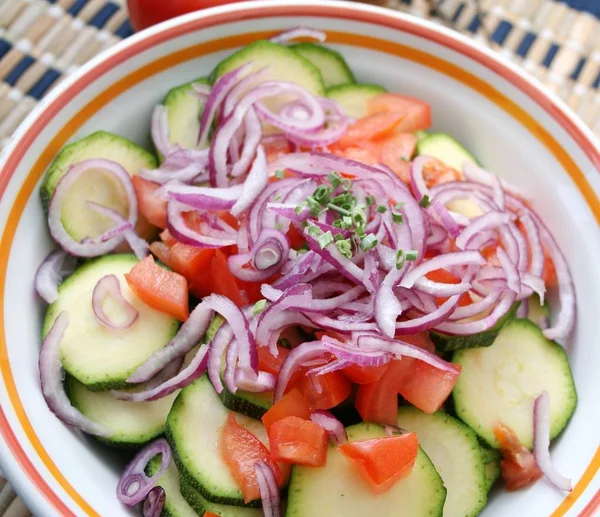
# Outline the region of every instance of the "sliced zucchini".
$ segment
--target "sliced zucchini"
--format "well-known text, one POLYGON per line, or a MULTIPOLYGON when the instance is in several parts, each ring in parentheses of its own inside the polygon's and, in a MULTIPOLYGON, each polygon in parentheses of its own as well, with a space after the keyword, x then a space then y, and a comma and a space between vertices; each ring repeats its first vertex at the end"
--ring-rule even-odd
MULTIPOLYGON (((172 408, 167 420, 167 434, 179 471, 188 483, 205 498, 215 503, 236 506, 260 506, 260 501, 252 501, 249 505, 245 505, 242 494, 232 477, 227 466, 222 458, 218 447, 220 432, 230 412, 222 404, 207 376, 205 375, 181 391, 172 408)), ((266 444, 268 443, 267 434, 261 422, 242 415, 236 415, 237 422, 245 427, 266 444)))
POLYGON ((495 448, 499 447, 493 431, 497 423, 503 423, 514 431, 523 445, 531 449, 533 445, 533 401, 545 389, 550 395, 551 438, 556 437, 564 428, 571 417, 577 404, 577 395, 568 359, 565 350, 555 342, 547 339, 536 325, 527 319, 513 319, 505 325, 492 346, 483 348, 459 350, 453 354, 452 361, 463 367, 453 392, 453 399, 457 416, 473 429, 487 444, 495 448))
POLYGON ((417 139, 417 141, 420 141, 427 137, 430 134, 426 131, 421 130, 416 132, 415 131, 415 136, 417 139))
POLYGON ((499 452, 484 445, 481 445, 482 456, 485 466, 486 482, 487 490, 490 490, 501 474, 500 465, 501 456, 499 452))
POLYGON ((290 46, 317 67, 321 73, 325 88, 328 88, 342 84, 355 83, 354 77, 350 69, 341 54, 327 47, 313 43, 304 42, 290 46))
POLYGON ((206 512, 210 512, 221 517, 263 517, 262 509, 251 508, 227 505, 215 503, 208 500, 204 497, 187 482, 182 479, 181 488, 181 494, 191 508, 193 508, 198 515, 202 515, 206 512))
POLYGON ((353 118, 362 118, 368 114, 367 103, 369 99, 379 94, 387 92, 387 90, 381 86, 373 84, 346 84, 337 86, 327 89, 327 96, 338 103, 346 115, 353 118))
POLYGON ((539 297, 536 293, 529 298, 528 303, 528 313, 527 318, 540 327, 544 328, 550 324, 550 307, 547 301, 542 305, 539 297))
POLYGON ((460 171, 465 163, 468 162, 477 164, 478 162, 474 156, 466 150, 462 144, 446 133, 431 133, 426 137, 421 139, 417 144, 417 154, 431 156, 438 159, 447 165, 460 171))
MULTIPOLYGON (((138 173, 141 168, 154 169, 157 165, 156 158, 149 152, 124 138, 104 131, 99 131, 64 147, 46 172, 40 190, 43 207, 47 208, 57 183, 73 164, 90 159, 106 159, 118 163, 132 176, 138 173)), ((115 210, 122 214, 126 214, 128 207, 126 198, 121 186, 103 170, 88 171, 72 185, 62 207, 62 223, 69 234, 75 239, 81 241, 84 237, 96 237, 115 225, 113 221, 99 214, 87 205, 87 201, 92 201, 115 210)), ((142 218, 138 223, 137 231, 144 237, 150 237, 147 221, 142 218)))
POLYGON ((260 40, 246 46, 228 57, 218 64, 211 78, 213 82, 226 73, 238 68, 251 61, 251 71, 255 72, 265 67, 269 67, 267 75, 262 78, 273 80, 291 81, 301 86, 314 95, 323 96, 325 92, 322 76, 318 68, 297 52, 288 47, 264 40, 260 40))
POLYGON ((480 446, 475 433, 460 421, 445 413, 426 414, 413 407, 407 406, 400 408, 398 414, 398 425, 402 428, 416 433, 420 445, 430 459, 442 479, 447 491, 443 512, 444 517, 474 517, 483 509, 487 501, 487 487, 484 463, 480 446))
MULTIPOLYGON (((101 391, 131 387, 125 381, 152 353, 166 345, 179 329, 179 322, 174 318, 152 308, 141 301, 129 287, 124 277, 139 260, 132 254, 106 255, 86 262, 59 286, 59 299, 48 307, 43 324, 42 337, 46 335, 60 312, 69 311, 70 323, 61 341, 61 359, 64 370, 92 391, 101 391), (108 274, 115 274, 119 280, 122 294, 138 312, 139 316, 129 329, 115 330, 107 327, 97 319, 92 309, 92 293, 98 281, 108 274)), ((104 309, 110 314, 112 310, 116 319, 120 313, 120 307, 111 307, 111 298, 107 298, 104 309)))
POLYGON ((208 78, 204 77, 174 88, 169 91, 163 104, 167 108, 169 124, 169 138, 172 144, 179 144, 182 148, 193 149, 198 148, 198 139, 200 124, 200 119, 204 105, 204 101, 197 96, 193 94, 193 84, 208 84, 208 78))
POLYGON ((255 419, 260 420, 265 413, 273 406, 273 392, 256 393, 240 391, 233 394, 225 388, 220 395, 223 405, 230 410, 240 413, 255 419))
POLYGON ((507 322, 511 320, 515 315, 521 302, 514 304, 508 312, 491 328, 487 331, 472 335, 459 336, 455 335, 451 335, 433 331, 430 332, 430 338, 436 346, 436 349, 441 352, 449 352, 459 350, 472 348, 487 347, 492 345, 507 322))
POLYGON ((68 395, 72 405, 91 420, 101 425, 113 433, 110 439, 101 439, 107 444, 120 447, 139 447, 164 433, 167 416, 178 393, 176 392, 159 400, 147 402, 131 402, 117 399, 108 392, 92 392, 74 378, 69 375, 65 382, 68 395))
MULTIPOLYGON (((172 459, 167 468, 157 482, 157 486, 162 487, 165 493, 165 505, 160 517, 196 517, 204 514, 204 509, 197 511, 188 503, 181 493, 180 476, 175 464, 172 459)), ((155 475, 159 469, 161 464, 161 456, 157 455, 150 461, 146 470, 146 474, 151 477, 155 475)))
MULTIPOLYGON (((329 445, 326 466, 319 468, 293 466, 292 471, 288 499, 286 517, 362 517, 369 515, 380 517, 395 517, 402 515, 413 517, 441 517, 446 496, 446 489, 439 475, 427 455, 420 449, 414 466, 410 475, 399 481, 388 491, 376 496, 357 470, 339 451, 335 445, 329 445)), ((362 423, 347 428, 348 436, 350 441, 378 438, 387 436, 384 429, 376 424, 362 423)))

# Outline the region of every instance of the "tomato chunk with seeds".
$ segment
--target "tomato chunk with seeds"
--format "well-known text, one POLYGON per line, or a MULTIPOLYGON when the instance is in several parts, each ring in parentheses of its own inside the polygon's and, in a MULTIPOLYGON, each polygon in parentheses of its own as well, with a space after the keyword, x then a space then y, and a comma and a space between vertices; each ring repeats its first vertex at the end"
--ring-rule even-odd
POLYGON ((150 255, 134 266, 130 272, 125 275, 128 284, 134 292, 144 303, 157 310, 173 316, 181 321, 185 321, 189 315, 188 285, 186 279, 180 274, 168 271, 154 263, 154 257, 150 255))
POLYGON ((311 410, 306 399, 298 389, 292 389, 273 405, 262 417, 262 421, 268 433, 271 426, 278 421, 291 416, 299 417, 303 419, 308 419, 311 414, 311 410))
POLYGON ((392 486, 403 478, 410 474, 415 463, 418 452, 418 441, 415 433, 405 434, 376 439, 350 442, 339 446, 340 452, 349 460, 371 487, 375 493, 380 494, 389 490, 392 486))
POLYGON ((295 416, 290 416, 273 423, 269 430, 269 438, 272 458, 277 461, 313 467, 320 467, 325 465, 327 456, 328 438, 327 432, 320 426, 312 421, 295 416))
POLYGON ((536 464, 534 456, 527 448, 522 445, 517 436, 512 430, 503 424, 499 424, 494 429, 494 434, 499 443, 501 452, 503 457, 501 461, 501 473, 506 485, 507 490, 514 491, 529 485, 541 477, 542 473, 536 464))
POLYGON ((261 441, 253 434, 237 423, 233 413, 230 413, 222 430, 219 443, 222 456, 234 480, 241 490, 246 503, 260 498, 260 491, 255 471, 256 462, 263 461, 273 469, 279 486, 283 483, 283 476, 277 464, 272 459, 269 451, 261 441))

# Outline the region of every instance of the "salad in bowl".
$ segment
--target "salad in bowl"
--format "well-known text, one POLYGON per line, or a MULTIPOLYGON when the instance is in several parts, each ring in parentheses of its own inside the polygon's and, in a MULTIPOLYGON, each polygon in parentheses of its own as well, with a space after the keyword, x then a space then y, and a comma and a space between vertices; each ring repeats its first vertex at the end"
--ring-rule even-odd
POLYGON ((513 491, 544 481, 567 492, 572 482, 552 466, 549 444, 568 424, 578 402, 566 348, 576 317, 574 286, 564 256, 531 198, 487 170, 452 135, 432 132, 428 101, 356 81, 343 56, 325 45, 323 32, 301 26, 239 49, 197 80, 172 88, 151 116, 152 153, 121 136, 101 131, 64 146, 47 171, 39 191, 56 249, 39 268, 34 287, 47 304, 38 369, 44 398, 58 419, 122 451, 128 460, 113 497, 149 516, 276 517, 393 516, 473 516, 483 511, 494 484, 513 491))

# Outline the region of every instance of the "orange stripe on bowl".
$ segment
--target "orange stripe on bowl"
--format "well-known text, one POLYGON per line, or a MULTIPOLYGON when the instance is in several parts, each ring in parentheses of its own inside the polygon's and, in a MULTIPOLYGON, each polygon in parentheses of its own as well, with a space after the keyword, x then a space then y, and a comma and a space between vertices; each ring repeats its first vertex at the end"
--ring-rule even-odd
MULTIPOLYGON (((495 71, 530 96, 561 124, 580 145, 600 170, 600 155, 582 131, 547 98, 517 73, 504 67, 485 54, 461 41, 454 40, 429 28, 416 25, 407 20, 391 18, 381 13, 356 12, 342 7, 321 6, 301 7, 297 6, 257 7, 248 4, 245 10, 214 15, 198 20, 192 20, 141 40, 112 56, 82 77, 54 100, 33 124, 9 157, 0 178, 1 197, 19 162, 40 132, 68 100, 111 68, 156 44, 202 28, 237 20, 279 16, 317 16, 365 21, 402 30, 450 47, 495 71)), ((144 79, 179 63, 198 57, 203 54, 239 46, 272 33, 256 33, 239 35, 204 43, 175 52, 143 67, 120 80, 99 95, 67 123, 41 154, 22 187, 12 208, 2 239, 0 250, 0 289, 4 290, 8 258, 18 222, 26 204, 44 170, 58 151, 89 118, 108 102, 144 79)), ((416 49, 379 39, 340 32, 331 32, 331 40, 349 45, 364 46, 412 60, 449 75, 475 89, 506 110, 532 132, 555 156, 565 168, 588 202, 596 218, 600 223, 600 202, 574 162, 545 129, 538 126, 530 115, 484 81, 452 64, 416 49)), ((98 515, 73 488, 60 472, 43 447, 29 421, 18 395, 8 360, 4 331, 0 326, 0 366, 14 410, 28 438, 45 465, 60 485, 88 515, 98 515)), ((73 515, 38 473, 21 447, 3 413, 0 416, 0 430, 15 455, 34 484, 62 515, 73 515)), ((598 461, 593 460, 577 487, 588 477, 586 487, 600 467, 598 461)), ((573 503, 567 498, 551 517, 561 517, 573 503)), ((0 308, 3 314, 4 302, 2 298, 0 308)))

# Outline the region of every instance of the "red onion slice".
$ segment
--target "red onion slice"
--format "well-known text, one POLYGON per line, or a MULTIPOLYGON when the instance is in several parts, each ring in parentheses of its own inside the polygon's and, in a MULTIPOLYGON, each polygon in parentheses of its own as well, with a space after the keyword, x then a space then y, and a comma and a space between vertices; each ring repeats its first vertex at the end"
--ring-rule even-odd
POLYGON ((151 125, 152 139, 157 150, 162 156, 167 157, 174 151, 175 147, 170 141, 169 132, 168 111, 166 107, 162 105, 157 105, 153 112, 151 125))
POLYGON ((155 388, 161 386, 166 382, 171 380, 174 377, 178 375, 184 362, 185 357, 178 357, 164 367, 164 368, 148 381, 144 383, 143 390, 134 391, 130 390, 112 390, 111 395, 121 400, 125 400, 135 402, 136 400, 136 394, 142 392, 149 392, 155 388))
MULTIPOLYGON (((255 110, 251 107, 247 113, 244 123, 245 138, 244 138, 242 151, 240 157, 232 157, 233 166, 231 172, 231 177, 236 178, 245 174, 255 158, 258 149, 262 139, 262 127, 255 110)), ((265 164, 265 175, 266 173, 266 162, 265 164)))
POLYGON ((322 341, 314 341, 312 342, 305 342, 291 350, 281 367, 277 380, 274 392, 274 402, 276 402, 282 397, 289 382, 295 370, 306 362, 316 359, 322 359, 326 352, 322 341))
POLYGON ((488 294, 480 300, 472 303, 463 307, 457 307, 448 319, 454 321, 472 317, 486 312, 493 308, 498 301, 503 293, 501 290, 497 290, 488 294))
POLYGON ((410 168, 411 187, 416 199, 420 201, 425 195, 432 197, 431 193, 426 185, 423 173, 423 169, 427 163, 436 159, 429 156, 421 155, 416 157, 411 163, 410 168))
POLYGON ((237 341, 233 339, 234 334, 231 326, 227 324, 223 324, 216 333, 211 343, 208 358, 208 374, 215 391, 220 394, 224 389, 223 382, 221 378, 223 356, 227 354, 226 361, 226 376, 225 380, 229 391, 235 394, 237 390, 234 375, 237 361, 238 351, 237 341))
POLYGON ((238 185, 225 188, 219 188, 201 187, 178 184, 167 184, 165 189, 170 198, 175 200, 189 207, 200 210, 227 210, 232 208, 242 193, 242 186, 238 185))
POLYGON ((507 282, 507 286, 517 295, 519 295, 521 290, 521 280, 516 264, 514 264, 503 249, 500 246, 495 253, 503 270, 505 274, 507 282))
POLYGON ((318 410, 311 414, 310 418, 312 421, 320 426, 328 433, 329 437, 334 444, 339 445, 346 443, 348 439, 346 431, 343 424, 331 413, 328 411, 318 410))
POLYGON ((129 328, 137 319, 139 315, 138 311, 129 303, 121 293, 120 282, 116 275, 112 274, 103 277, 99 280, 94 288, 92 295, 92 305, 93 311, 97 319, 106 326, 115 330, 121 330, 129 328), (112 297, 121 307, 123 316, 120 323, 112 320, 104 310, 104 305, 105 301, 108 296, 112 297))
POLYGON ((326 34, 322 31, 312 28, 299 26, 283 32, 271 38, 270 41, 276 43, 286 43, 301 38, 309 38, 323 43, 326 39, 326 34))
POLYGON ((262 460, 255 464, 255 472, 261 496, 262 506, 264 517, 282 517, 282 512, 279 488, 273 469, 262 460))
POLYGON ((493 193, 493 198, 494 202, 497 206, 500 211, 504 211, 505 207, 505 196, 504 189, 501 182, 500 178, 496 175, 491 175, 491 181, 493 193))
MULTIPOLYGON (((289 271, 285 272, 282 277, 273 283, 273 287, 283 290, 287 289, 301 282, 306 273, 309 271, 315 260, 318 255, 311 251, 310 251, 301 255, 293 262, 289 271)), ((284 264, 283 271, 285 271, 285 266, 284 264)), ((292 261, 288 261, 289 264, 292 261)))
POLYGON ((435 200, 430 204, 429 210, 445 231, 443 235, 448 234, 453 238, 455 238, 460 234, 461 229, 445 206, 437 200, 435 200))
POLYGON ((147 446, 136 455, 126 468, 119 481, 117 488, 117 496, 120 502, 129 506, 133 506, 143 501, 154 487, 167 468, 171 460, 172 455, 170 446, 165 439, 158 439, 147 446), (161 464, 157 472, 151 478, 146 475, 145 470, 152 459, 159 454, 161 455, 161 464))
POLYGON ((550 418, 551 414, 550 399, 549 395, 547 391, 543 391, 536 399, 534 403, 534 454, 535 460, 539 468, 546 477, 547 480, 557 488, 568 492, 572 491, 572 485, 571 480, 565 477, 558 472, 553 465, 550 456, 550 418))
POLYGON ((285 262, 288 258, 290 249, 289 242, 286 236, 277 230, 273 230, 263 229, 258 239, 248 253, 236 255, 231 255, 228 259, 228 265, 231 272, 235 277, 247 282, 261 282, 267 279, 280 270, 285 262))
POLYGON ((221 232, 212 236, 202 234, 190 228, 182 215, 190 209, 173 200, 169 200, 167 207, 169 232, 179 241, 185 244, 205 248, 219 248, 236 244, 235 234, 231 234, 226 232, 221 232))
POLYGON ((526 232, 528 245, 531 255, 531 262, 529 266, 529 272, 538 277, 542 275, 544 267, 545 257, 540 235, 539 229, 535 221, 531 215, 526 213, 519 216, 519 220, 522 224, 526 232))
POLYGON ((38 269, 35 278, 35 287, 36 291, 41 298, 49 304, 54 303, 58 298, 58 287, 65 275, 69 275, 74 269, 76 265, 76 258, 67 254, 62 250, 56 250, 49 254, 38 269))
POLYGON ((243 212, 249 208, 264 190, 268 182, 267 163, 266 157, 263 146, 259 145, 256 151, 256 155, 254 161, 243 186, 242 194, 233 206, 231 212, 234 216, 238 216, 243 212))
POLYGON ((208 329, 214 315, 214 310, 204 301, 195 307, 172 340, 166 345, 152 354, 126 381, 130 383, 140 383, 148 381, 174 360, 179 357, 183 357, 197 345, 208 329))
POLYGON ((151 489, 143 503, 143 517, 160 517, 162 513, 165 506, 166 499, 166 495, 164 490, 161 486, 156 486, 151 489))
POLYGON ((513 216, 511 214, 502 212, 488 212, 473 220, 456 238, 456 246, 461 249, 465 249, 472 238, 483 231, 497 228, 510 222, 513 216))
POLYGON ((45 400, 50 410, 63 422, 77 428, 86 433, 100 437, 109 438, 113 433, 89 419, 72 406, 64 390, 63 382, 64 374, 61 363, 60 354, 60 343, 69 325, 69 314, 63 310, 57 317, 42 344, 39 357, 39 372, 42 391, 45 400))
POLYGON ((129 175, 122 166, 112 161, 101 159, 94 159, 80 162, 72 166, 59 181, 56 186, 49 206, 48 221, 50 232, 55 241, 69 254, 80 257, 94 257, 109 253, 123 241, 123 235, 104 241, 89 240, 85 242, 79 242, 72 238, 65 228, 62 222, 62 206, 73 184, 88 171, 101 169, 117 180, 123 189, 128 203, 128 215, 126 219, 133 227, 137 221, 137 197, 129 175))
POLYGON ((391 352, 382 349, 376 350, 366 350, 350 344, 341 342, 324 334, 322 341, 325 350, 333 355, 339 360, 363 367, 370 367, 381 366, 388 363, 392 358, 391 352))
POLYGON ((459 294, 449 298, 435 311, 420 317, 415 318, 405 321, 399 322, 395 324, 395 335, 411 335, 429 330, 447 319, 453 313, 457 306, 460 298, 459 294))
POLYGON ((237 388, 247 392, 259 393, 271 391, 275 388, 276 380, 276 376, 268 372, 260 371, 256 374, 241 370, 235 370, 235 384, 237 388))
MULTIPOLYGON (((463 166, 463 173, 466 179, 488 186, 493 186, 495 180, 493 179, 498 177, 497 176, 483 169, 471 162, 466 162, 463 166)), ((500 183, 504 191, 520 198, 525 199, 526 197, 523 192, 518 189, 514 186, 500 179, 500 183)))

